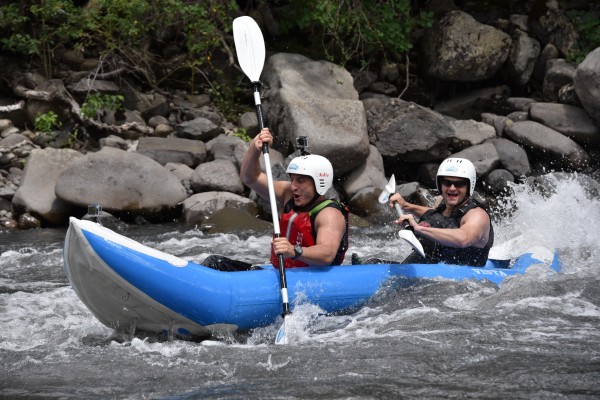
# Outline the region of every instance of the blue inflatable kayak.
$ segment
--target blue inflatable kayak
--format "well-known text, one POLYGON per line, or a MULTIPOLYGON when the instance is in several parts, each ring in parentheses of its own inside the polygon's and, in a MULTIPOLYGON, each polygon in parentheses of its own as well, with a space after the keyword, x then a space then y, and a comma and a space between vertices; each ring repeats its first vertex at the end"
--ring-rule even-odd
MULTIPOLYGON (((160 333, 204 336, 217 332, 251 329, 272 324, 282 313, 278 271, 269 264, 257 270, 226 272, 215 270, 145 246, 91 221, 71 218, 64 248, 64 263, 65 271, 76 294, 102 323, 116 330, 133 333, 138 330, 160 333)), ((442 278, 457 280, 466 279, 486 279, 499 285, 507 276, 524 273, 527 268, 536 264, 550 265, 557 272, 561 267, 556 253, 545 248, 537 248, 518 257, 510 268, 499 268, 500 262, 490 260, 484 268, 439 264, 378 264, 299 268, 287 270, 287 284, 291 309, 298 299, 318 306, 328 313, 352 312, 365 303, 391 278, 427 279, 442 278)))

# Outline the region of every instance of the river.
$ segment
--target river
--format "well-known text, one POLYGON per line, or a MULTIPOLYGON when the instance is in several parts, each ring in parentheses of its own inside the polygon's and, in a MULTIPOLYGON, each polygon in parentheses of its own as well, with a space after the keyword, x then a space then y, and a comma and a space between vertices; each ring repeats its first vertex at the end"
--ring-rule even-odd
MULTIPOLYGON (((552 274, 548 268, 534 268, 524 275, 509 278, 498 287, 488 282, 432 280, 405 287, 390 285, 356 313, 343 316, 325 316, 309 305, 301 305, 293 312, 289 346, 272 345, 277 325, 230 337, 216 337, 199 342, 127 336, 115 333, 95 319, 69 286, 62 267, 62 248, 65 230, 53 229, 0 233, 0 399, 234 399, 257 398, 280 399, 372 399, 393 398, 416 399, 600 399, 600 202, 598 194, 587 192, 574 174, 569 179, 556 182, 555 193, 544 194, 525 184, 514 186, 515 193, 504 204, 512 209, 495 223, 498 242, 511 240, 515 253, 534 244, 559 249, 564 271, 552 274)), ((223 234, 211 235, 174 225, 134 227, 126 235, 145 244, 196 262, 215 252, 254 262, 265 261, 269 236, 223 234)), ((398 239, 392 226, 352 230, 350 252, 401 260, 409 252, 409 246, 398 239)))

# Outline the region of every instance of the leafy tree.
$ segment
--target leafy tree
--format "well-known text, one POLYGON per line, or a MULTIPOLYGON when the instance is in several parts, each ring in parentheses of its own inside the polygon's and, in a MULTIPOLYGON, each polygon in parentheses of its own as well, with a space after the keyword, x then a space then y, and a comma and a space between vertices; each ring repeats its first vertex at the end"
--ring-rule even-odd
POLYGON ((588 11, 576 10, 572 10, 567 13, 579 34, 579 49, 568 55, 568 59, 577 63, 580 63, 585 58, 587 54, 600 46, 600 10, 592 10, 588 11))
POLYGON ((285 32, 297 28, 309 37, 320 40, 326 59, 343 65, 350 61, 364 64, 369 62, 372 57, 387 56, 391 54, 403 54, 412 48, 411 35, 415 28, 431 26, 433 18, 432 13, 422 12, 413 15, 409 0, 305 0, 276 1, 281 21, 281 27, 285 32))

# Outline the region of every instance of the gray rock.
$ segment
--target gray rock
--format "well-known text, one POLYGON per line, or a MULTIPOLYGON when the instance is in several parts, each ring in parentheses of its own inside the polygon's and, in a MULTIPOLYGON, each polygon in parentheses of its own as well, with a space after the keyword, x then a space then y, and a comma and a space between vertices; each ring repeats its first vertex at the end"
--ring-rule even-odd
POLYGON ((434 105, 433 109, 445 115, 453 117, 457 119, 478 119, 482 111, 487 109, 487 103, 498 97, 508 97, 511 89, 507 86, 497 86, 499 87, 486 88, 474 90, 466 93, 438 103, 434 105))
POLYGON ((179 137, 189 139, 198 140, 206 142, 216 137, 223 132, 223 128, 206 118, 202 117, 198 117, 190 121, 183 122, 175 127, 176 135, 179 137))
POLYGON ((202 223, 201 230, 207 234, 226 233, 255 232, 263 234, 268 233, 273 231, 273 223, 258 218, 244 209, 240 209, 229 207, 218 210, 208 217, 206 221, 202 223))
POLYGON ((505 33, 491 26, 480 23, 468 14, 461 11, 450 11, 426 33, 423 41, 422 52, 424 56, 427 73, 441 80, 465 82, 481 81, 491 77, 501 68, 508 56, 512 38, 505 33))
POLYGON ((166 163, 165 168, 175 175, 180 181, 186 181, 190 182, 194 171, 194 169, 190 168, 188 165, 176 163, 166 163))
POLYGON ((543 81, 545 73, 547 68, 547 64, 549 60, 558 59, 558 49, 554 45, 550 44, 546 44, 543 48, 538 58, 535 63, 532 78, 539 82, 543 81))
POLYGON ((530 120, 529 119, 529 113, 525 111, 514 111, 516 112, 512 112, 506 116, 507 119, 513 122, 530 120))
POLYGON ((581 102, 578 97, 576 91, 574 84, 567 84, 559 89, 558 95, 558 99, 559 103, 571 105, 579 107, 583 107, 581 102))
POLYGON ((506 101, 507 106, 513 111, 524 111, 528 112, 530 107, 532 103, 537 102, 534 99, 525 97, 509 97, 506 101))
POLYGON ((361 93, 367 89, 372 83, 376 81, 378 77, 377 73, 372 71, 364 70, 356 74, 353 81, 353 85, 357 92, 361 93))
POLYGON ((530 27, 535 37, 539 38, 543 44, 550 43, 554 45, 564 57, 577 48, 577 43, 578 35, 571 21, 564 11, 560 7, 559 2, 553 1, 544 1, 536 5, 537 11, 539 17, 534 19, 530 19, 530 27))
POLYGON ((375 145, 382 156, 393 158, 397 157, 410 162, 436 161, 447 157, 450 153, 448 149, 451 141, 455 134, 451 125, 439 114, 413 103, 406 102, 398 99, 389 99, 384 105, 373 109, 368 113, 369 134, 371 143, 375 145))
POLYGON ((523 148, 514 142, 507 139, 499 138, 490 140, 496 149, 500 160, 500 165, 514 176, 520 177, 530 173, 531 169, 527 153, 523 148))
POLYGON ((375 146, 370 146, 370 154, 362 165, 345 176, 342 180, 342 186, 348 197, 352 197, 361 189, 367 187, 373 187, 381 191, 385 186, 387 182, 384 172, 383 160, 379 152, 375 146))
POLYGON ((517 29, 513 32, 512 39, 513 39, 508 58, 503 69, 503 74, 506 79, 517 86, 523 86, 528 83, 532 75, 535 63, 540 53, 540 45, 538 41, 528 35, 522 30, 517 29))
POLYGON ((179 138, 170 138, 142 137, 139 141, 136 151, 164 165, 168 163, 181 163, 193 168, 207 160, 207 151, 206 146, 202 141, 179 138))
POLYGON ((389 216, 392 215, 389 211, 387 204, 383 204, 379 203, 378 199, 381 193, 381 188, 369 187, 362 188, 352 196, 348 202, 348 206, 353 213, 363 218, 366 218, 372 221, 379 219, 389 221, 389 216))
POLYGON ((473 146, 457 153, 452 154, 453 157, 465 158, 473 162, 478 176, 486 176, 489 172, 498 167, 500 163, 500 159, 495 147, 492 143, 487 142, 485 143, 473 146))
POLYGON ((595 121, 600 125, 600 47, 588 54, 584 60, 577 68, 575 74, 574 82, 576 93, 584 108, 595 121))
POLYGON ((84 207, 90 204, 99 204, 108 211, 124 211, 158 213, 175 207, 188 196, 186 191, 177 178, 159 163, 143 155, 133 152, 128 152, 110 147, 106 147, 95 153, 89 153, 73 162, 60 174, 56 186, 56 194, 58 198, 73 204, 84 207))
POLYGON ((100 149, 107 146, 117 148, 122 150, 126 150, 129 148, 130 144, 128 141, 118 136, 112 135, 109 136, 104 138, 99 139, 99 145, 100 149))
POLYGON ((545 99, 552 101, 556 101, 558 98, 558 90, 565 85, 573 83, 576 70, 576 66, 573 64, 568 62, 563 59, 558 59, 554 60, 548 60, 547 67, 543 82, 542 91, 545 99))
POLYGON ((486 176, 483 181, 483 185, 486 189, 488 191, 495 194, 503 192, 507 192, 509 188, 509 183, 514 182, 514 177, 508 170, 502 169, 495 169, 486 176))
POLYGON ((218 210, 226 208, 233 208, 245 210, 252 215, 257 215, 258 211, 258 207, 256 203, 248 198, 228 192, 206 192, 196 194, 184 200, 183 204, 182 219, 184 223, 192 225, 199 225, 205 222, 212 214, 218 210))
POLYGON ((509 16, 509 21, 512 26, 522 31, 527 32, 529 31, 529 17, 526 15, 517 14, 513 14, 509 16))
POLYGON ((549 103, 535 103, 531 105, 530 113, 531 119, 564 134, 579 143, 600 142, 600 129, 583 109, 575 106, 563 104, 549 103))
POLYGON ((113 95, 118 93, 120 89, 118 85, 112 81, 85 78, 73 84, 68 86, 71 93, 83 101, 90 93, 100 93, 113 95))
POLYGON ((260 131, 257 117, 256 112, 244 112, 240 117, 238 123, 239 126, 244 129, 249 137, 254 138, 258 133, 260 131))
POLYGON ((239 144, 244 142, 241 138, 234 136, 220 135, 206 143, 206 147, 209 154, 211 160, 223 159, 235 161, 235 157, 234 155, 235 149, 239 144))
POLYGON ((72 205, 56 196, 55 188, 60 175, 65 170, 74 162, 83 156, 75 150, 46 148, 33 150, 27 162, 21 184, 12 201, 13 207, 19 214, 28 213, 36 215, 51 224, 57 225, 66 223, 70 214, 73 210, 72 205))
POLYGON ((569 168, 582 169, 589 165, 590 158, 583 148, 573 141, 562 134, 535 121, 522 121, 507 125, 505 129, 506 136, 527 149, 535 150, 539 155, 544 155, 550 158, 550 162, 569 168))
POLYGON ((219 159, 201 164, 195 169, 191 179, 191 187, 195 193, 211 191, 225 191, 237 194, 242 194, 244 190, 243 184, 239 176, 238 171, 232 160, 219 159))
POLYGON ((482 122, 487 124, 493 127, 496 132, 496 136, 501 137, 503 136, 504 127, 506 122, 506 117, 497 115, 490 113, 482 113, 481 118, 482 122))
POLYGON ((268 88, 265 97, 269 100, 264 102, 265 118, 274 136, 274 147, 286 155, 293 151, 297 137, 304 136, 308 138, 313 153, 324 156, 331 161, 336 175, 341 175, 359 166, 369 154, 369 145, 365 110, 354 87, 352 78, 348 71, 337 65, 324 61, 314 61, 298 54, 278 53, 268 58, 262 76, 268 88))
POLYGON ((480 144, 487 140, 492 139, 496 137, 496 130, 492 127, 485 123, 472 120, 456 120, 448 122, 454 128, 455 135, 451 143, 451 147, 456 150, 459 151, 474 145, 480 144))

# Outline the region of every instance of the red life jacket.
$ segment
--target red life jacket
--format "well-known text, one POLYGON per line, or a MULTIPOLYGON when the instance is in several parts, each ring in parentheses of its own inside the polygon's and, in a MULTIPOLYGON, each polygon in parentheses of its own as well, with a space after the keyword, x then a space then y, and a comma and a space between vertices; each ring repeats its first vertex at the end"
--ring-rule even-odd
MULTIPOLYGON (((303 247, 309 247, 316 244, 316 233, 313 226, 314 220, 319 212, 326 207, 333 207, 340 210, 344 215, 346 222, 346 231, 338 248, 338 252, 331 265, 338 265, 342 263, 348 246, 348 211, 346 207, 335 201, 327 199, 318 204, 309 211, 302 210, 296 211, 293 207, 293 200, 290 200, 285 206, 280 222, 281 234, 285 236, 292 245, 300 244, 303 247)), ((307 267, 307 264, 297 259, 288 258, 284 258, 284 262, 285 268, 307 267)), ((271 252, 271 263, 277 267, 278 259, 272 247, 271 252)))

